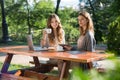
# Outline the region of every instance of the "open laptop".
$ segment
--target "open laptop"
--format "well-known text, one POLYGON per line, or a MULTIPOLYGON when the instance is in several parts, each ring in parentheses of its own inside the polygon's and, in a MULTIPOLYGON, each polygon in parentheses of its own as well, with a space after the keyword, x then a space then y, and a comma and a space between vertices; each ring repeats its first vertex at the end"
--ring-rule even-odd
POLYGON ((28 35, 27 38, 28 47, 30 51, 36 51, 47 50, 47 48, 43 48, 40 46, 34 46, 33 42, 32 35, 28 35))
POLYGON ((27 37, 27 41, 29 50, 34 51, 39 51, 40 50, 40 46, 34 46, 33 42, 32 35, 28 35, 27 37))

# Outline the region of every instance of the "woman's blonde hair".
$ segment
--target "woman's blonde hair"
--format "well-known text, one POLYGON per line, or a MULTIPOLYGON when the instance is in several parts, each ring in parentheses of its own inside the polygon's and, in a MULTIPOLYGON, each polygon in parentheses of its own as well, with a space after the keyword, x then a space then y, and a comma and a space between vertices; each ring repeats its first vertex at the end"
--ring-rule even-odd
POLYGON ((56 30, 57 34, 58 42, 61 42, 63 40, 62 37, 63 33, 62 35, 62 29, 63 31, 62 27, 59 17, 55 14, 51 14, 48 19, 47 23, 47 27, 52 29, 52 33, 48 35, 50 43, 54 43, 55 42, 54 39, 55 41, 55 36, 53 32, 53 29, 51 25, 51 21, 54 17, 56 19, 58 23, 58 27, 56 28, 57 32, 56 30))
POLYGON ((78 16, 82 16, 88 20, 86 29, 85 32, 81 26, 80 29, 81 35, 85 35, 87 31, 92 31, 94 35, 94 28, 92 19, 89 13, 85 11, 81 11, 83 12, 80 12, 78 16))

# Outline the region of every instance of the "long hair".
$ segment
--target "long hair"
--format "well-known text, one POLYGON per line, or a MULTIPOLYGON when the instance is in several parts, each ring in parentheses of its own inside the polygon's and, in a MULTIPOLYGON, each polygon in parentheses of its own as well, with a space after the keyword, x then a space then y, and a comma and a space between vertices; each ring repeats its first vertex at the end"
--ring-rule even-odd
POLYGON ((53 32, 53 28, 52 28, 51 23, 52 18, 55 18, 56 19, 58 23, 58 27, 56 28, 57 32, 56 30, 57 34, 57 38, 59 43, 60 42, 63 40, 62 37, 63 33, 62 35, 62 29, 63 31, 62 27, 59 17, 55 14, 51 14, 48 19, 47 23, 47 27, 52 29, 52 31, 51 34, 48 35, 50 43, 54 43, 55 41, 55 36, 53 32))
POLYGON ((85 35, 87 31, 89 31, 93 32, 94 35, 94 28, 92 19, 89 13, 85 11, 81 11, 83 12, 80 12, 78 16, 82 16, 88 20, 86 30, 82 30, 84 29, 80 26, 80 29, 81 35, 85 35))

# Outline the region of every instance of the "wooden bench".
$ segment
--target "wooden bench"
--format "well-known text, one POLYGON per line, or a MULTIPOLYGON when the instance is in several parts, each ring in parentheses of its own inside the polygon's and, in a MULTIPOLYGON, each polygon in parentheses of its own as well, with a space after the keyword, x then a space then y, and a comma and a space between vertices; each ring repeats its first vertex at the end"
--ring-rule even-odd
POLYGON ((44 74, 40 73, 38 73, 34 71, 25 70, 24 75, 26 77, 32 78, 38 80, 59 80, 59 77, 51 75, 44 74))
POLYGON ((17 76, 12 74, 2 73, 0 79, 1 80, 34 80, 34 79, 21 76, 17 76))
MULTIPOLYGON (((44 73, 50 72, 54 67, 57 67, 57 64, 53 64, 53 62, 43 61, 45 60, 39 60, 40 64, 39 70, 40 68, 39 72, 44 73)), ((34 64, 35 64, 34 61, 29 61, 29 63, 34 64)))
POLYGON ((33 71, 26 70, 24 71, 24 75, 22 76, 20 76, 21 72, 20 70, 14 74, 10 74, 4 73, 1 74, 0 80, 59 80, 59 77, 51 75, 44 74, 33 71))

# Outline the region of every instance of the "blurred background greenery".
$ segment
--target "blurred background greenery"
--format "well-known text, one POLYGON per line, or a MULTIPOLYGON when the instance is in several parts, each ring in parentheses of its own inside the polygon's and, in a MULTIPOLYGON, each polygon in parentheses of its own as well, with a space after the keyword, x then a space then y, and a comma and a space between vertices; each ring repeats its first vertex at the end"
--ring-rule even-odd
MULTIPOLYGON (((103 44, 107 45, 108 49, 107 53, 113 53, 117 55, 119 55, 120 51, 120 36, 119 38, 120 32, 120 1, 118 0, 79 0, 78 6, 80 7, 77 9, 76 9, 72 7, 62 7, 64 8, 59 7, 59 9, 57 13, 61 20, 61 22, 65 31, 65 34, 66 42, 70 44, 76 44, 76 42, 80 33, 79 32, 78 28, 78 24, 77 20, 78 12, 85 9, 86 10, 90 13, 94 22, 95 32, 95 37, 97 41, 97 44, 103 44), (84 2, 84 6, 80 4, 84 2)), ((42 37, 42 28, 43 30, 46 26, 46 21, 48 17, 50 14, 55 12, 56 8, 53 0, 33 0, 33 5, 28 4, 28 1, 26 0, 4 0, 6 19, 8 27, 9 35, 12 40, 12 41, 6 44, 2 43, 0 43, 0 48, 1 46, 14 45, 20 45, 27 44, 27 41, 26 36, 27 36, 29 32, 29 28, 31 28, 31 32, 33 36, 33 40, 35 44, 39 45, 40 40, 42 37)), ((119 73, 120 75, 120 67, 119 62, 116 62, 116 66, 117 65, 114 69, 115 70, 109 70, 105 73, 99 74, 96 70, 86 71, 85 72, 81 70, 78 68, 73 69, 72 74, 71 72, 70 80, 120 80, 119 73)), ((2 39, 2 15, 0 15, 0 39, 2 39)), ((10 68, 10 70, 14 69, 18 69, 24 67, 20 65, 11 65, 14 66, 10 68)), ((2 14, 1 9, 0 7, 0 14, 2 14)), ((56 0, 56 2, 59 1, 61 0, 56 0)), ((1 66, 3 64, 1 63, 0 63, 1 66)))
MULTIPOLYGON (((107 45, 108 46, 108 50, 112 51, 116 54, 119 54, 120 52, 120 36, 119 38, 120 32, 120 5, 120 1, 118 0, 79 0, 78 6, 80 7, 77 9, 76 9, 72 7, 62 7, 64 8, 58 7, 59 8, 58 12, 57 12, 61 20, 63 27, 65 31, 66 41, 68 43, 76 43, 77 37, 78 39, 79 33, 77 19, 78 12, 85 9, 86 10, 90 13, 93 19, 95 28, 95 37, 97 41, 97 44, 102 43, 107 45), (84 2, 84 6, 80 4, 84 2)), ((42 37, 42 28, 43 30, 46 26, 46 21, 49 15, 50 14, 55 12, 56 8, 53 0, 33 0, 33 5, 31 6, 28 2, 27 0, 4 0, 6 19, 8 25, 9 35, 12 40, 12 41, 25 42, 26 44, 26 36, 28 35, 29 31, 28 27, 29 28, 31 28, 31 32, 33 35, 33 39, 35 44, 39 44, 39 42, 42 37)), ((0 26, 0 40, 2 36, 2 26, 0 26)), ((2 25, 2 17, 0 14, 0 25, 2 25)), ((56 0, 57 3, 58 0, 56 0)), ((60 4, 62 4, 61 2, 60 4)), ((1 10, 1 7, 0 9, 1 10)), ((0 13, 1 15, 1 12, 0 13)))

